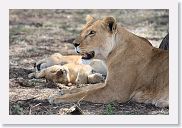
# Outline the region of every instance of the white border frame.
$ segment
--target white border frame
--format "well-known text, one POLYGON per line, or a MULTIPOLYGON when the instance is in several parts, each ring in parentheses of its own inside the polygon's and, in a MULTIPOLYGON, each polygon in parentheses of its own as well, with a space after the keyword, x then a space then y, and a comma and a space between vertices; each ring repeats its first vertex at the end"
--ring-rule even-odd
POLYGON ((3 108, 1 114, 1 121, 5 124, 178 124, 178 5, 176 0, 135 0, 137 1, 131 0, 104 0, 104 2, 101 0, 53 0, 55 1, 47 0, 4 0, 4 4, 0 4, 0 14, 2 15, 0 27, 0 34, 3 35, 0 39, 1 44, 3 43, 3 47, 1 46, 1 53, 0 55, 4 62, 0 64, 0 70, 3 75, 1 77, 1 85, 0 94, 2 94, 1 99, 4 101, 1 101, 1 108, 3 108), (169 31, 170 35, 169 40, 170 44, 170 48, 169 55, 170 53, 169 64, 170 65, 169 72, 169 101, 169 115, 108 115, 73 115, 75 116, 67 115, 32 115, 9 115, 9 71, 9 59, 8 61, 9 55, 9 9, 169 9, 169 31))

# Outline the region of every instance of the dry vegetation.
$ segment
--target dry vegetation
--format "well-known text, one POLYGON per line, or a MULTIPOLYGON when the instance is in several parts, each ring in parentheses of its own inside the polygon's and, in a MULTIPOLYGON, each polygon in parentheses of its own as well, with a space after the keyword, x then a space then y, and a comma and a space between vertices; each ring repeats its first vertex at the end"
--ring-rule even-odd
MULTIPOLYGON (((47 97, 52 93, 56 93, 60 91, 60 87, 43 79, 30 79, 27 77, 29 73, 33 71, 33 63, 50 55, 57 52, 66 55, 75 54, 73 45, 71 43, 78 34, 82 26, 85 22, 86 15, 90 14, 96 17, 113 16, 124 26, 131 31, 150 40, 154 47, 158 47, 162 39, 168 31, 168 10, 10 10, 9 33, 9 103, 10 105, 9 110, 9 114, 36 114, 40 115, 45 114, 59 114, 62 109, 69 108, 75 104, 73 103, 64 103, 57 105, 48 104, 47 97)), ((107 104, 97 104, 81 101, 79 107, 83 112, 85 114, 123 114, 127 115, 136 114, 168 114, 168 108, 158 108, 152 105, 141 104, 133 102, 121 103, 114 102, 107 104)))

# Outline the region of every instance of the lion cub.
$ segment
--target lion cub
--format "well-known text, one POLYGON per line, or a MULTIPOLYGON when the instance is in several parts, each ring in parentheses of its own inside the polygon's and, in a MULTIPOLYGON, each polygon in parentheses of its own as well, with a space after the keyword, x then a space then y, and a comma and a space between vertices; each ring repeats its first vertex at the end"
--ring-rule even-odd
POLYGON ((53 54, 47 58, 41 60, 36 63, 35 62, 34 68, 35 66, 36 71, 40 71, 41 70, 49 67, 55 65, 62 65, 66 64, 71 63, 79 64, 81 59, 81 56, 75 55, 63 56, 63 55, 59 53, 55 53, 53 54))
POLYGON ((47 58, 44 59, 37 62, 34 66, 36 71, 41 71, 43 69, 50 67, 54 65, 64 65, 69 63, 80 64, 86 64, 91 66, 95 72, 99 73, 105 76, 107 75, 107 70, 106 65, 102 60, 96 59, 88 60, 82 59, 82 56, 80 55, 71 55, 65 56, 60 54, 60 53, 56 53, 52 55, 47 58))
POLYGON ((93 68, 89 65, 81 64, 70 63, 62 66, 60 65, 56 65, 43 69, 40 71, 29 74, 29 78, 34 78, 32 77, 39 78, 45 78, 52 81, 56 83, 60 83, 68 85, 69 83, 74 84, 85 84, 89 83, 93 84, 102 82, 104 81, 104 77, 99 73, 94 73, 94 72, 93 68))

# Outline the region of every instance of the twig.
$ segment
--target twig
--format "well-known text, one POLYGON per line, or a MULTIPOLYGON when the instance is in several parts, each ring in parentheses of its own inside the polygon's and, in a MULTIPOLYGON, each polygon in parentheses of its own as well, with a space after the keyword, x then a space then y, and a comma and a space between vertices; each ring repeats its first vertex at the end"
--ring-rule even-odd
POLYGON ((31 110, 36 107, 40 105, 42 103, 39 103, 35 105, 31 107, 30 106, 29 115, 31 115, 31 110))
POLYGON ((87 94, 84 96, 79 100, 78 100, 77 104, 79 105, 77 106, 80 106, 80 102, 87 96, 87 94))
POLYGON ((29 99, 25 99, 21 100, 23 99, 17 100, 13 103, 16 103, 20 101, 21 102, 22 101, 26 101, 26 102, 36 99, 38 97, 34 97, 29 99))

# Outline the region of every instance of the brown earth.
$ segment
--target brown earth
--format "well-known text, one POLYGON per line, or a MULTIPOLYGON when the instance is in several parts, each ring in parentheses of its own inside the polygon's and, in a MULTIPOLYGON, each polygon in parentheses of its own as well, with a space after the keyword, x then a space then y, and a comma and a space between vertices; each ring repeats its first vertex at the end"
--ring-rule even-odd
MULTIPOLYGON (((33 71, 33 64, 39 60, 49 56, 54 53, 58 52, 65 55, 75 54, 73 45, 71 43, 78 34, 82 26, 85 22, 85 17, 89 14, 96 17, 115 16, 119 23, 125 26, 130 31, 138 35, 146 38, 156 47, 158 47, 161 41, 168 31, 168 10, 10 10, 9 29, 9 99, 9 114, 13 115, 22 114, 28 115, 29 114, 42 115, 59 114, 60 110, 72 107, 75 103, 64 103, 57 105, 51 104, 46 100, 50 94, 57 93, 66 86, 62 85, 56 85, 44 79, 30 79, 26 76, 33 71)), ((142 104, 134 102, 120 103, 114 102, 107 104, 98 104, 82 101, 81 100, 79 107, 83 112, 85 114, 115 114, 134 115, 140 114, 144 115, 153 114, 169 114, 169 108, 158 108, 150 104, 142 104)))

